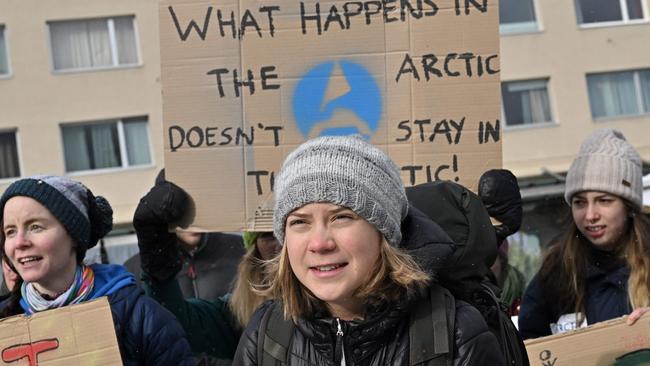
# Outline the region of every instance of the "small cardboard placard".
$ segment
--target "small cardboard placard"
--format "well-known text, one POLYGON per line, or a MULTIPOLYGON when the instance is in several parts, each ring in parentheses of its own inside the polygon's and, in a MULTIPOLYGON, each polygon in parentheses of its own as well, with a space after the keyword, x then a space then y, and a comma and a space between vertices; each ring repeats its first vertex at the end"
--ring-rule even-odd
MULTIPOLYGON (((560 334, 525 341, 526 348, 531 366, 577 366, 581 365, 598 366, 612 366, 617 358, 637 350, 650 348, 650 314, 645 314, 632 326, 626 325, 626 317, 619 318, 560 334)), ((650 358, 648 360, 637 365, 650 365, 650 358)))
POLYGON ((186 190, 194 198, 195 208, 192 225, 198 231, 265 231, 272 228, 273 186, 275 177, 286 155, 305 140, 321 135, 360 134, 385 151, 400 167, 404 184, 411 185, 437 180, 452 180, 475 190, 480 174, 489 169, 501 167, 500 78, 498 0, 385 0, 381 1, 207 0, 161 0, 159 10, 165 163, 166 177, 186 190))
POLYGON ((52 310, 37 313, 29 317, 23 315, 7 318, 0 321, 0 365, 15 366, 53 366, 122 365, 120 353, 114 328, 110 306, 105 296, 96 300, 52 310))

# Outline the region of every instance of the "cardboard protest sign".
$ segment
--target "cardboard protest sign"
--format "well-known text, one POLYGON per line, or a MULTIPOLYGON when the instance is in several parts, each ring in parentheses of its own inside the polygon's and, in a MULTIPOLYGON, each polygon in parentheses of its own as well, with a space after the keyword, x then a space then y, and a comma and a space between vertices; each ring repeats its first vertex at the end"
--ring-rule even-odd
POLYGON ((388 153, 401 169, 405 185, 411 185, 436 180, 454 180, 473 189, 484 170, 501 167, 500 80, 499 69, 498 0, 394 0, 372 1, 214 0, 161 0, 160 7, 161 66, 166 177, 184 188, 194 199, 196 207, 193 225, 198 230, 216 231, 267 230, 271 228, 272 192, 274 178, 285 156, 306 139, 322 135, 359 133, 388 153))
MULTIPOLYGON (((579 365, 602 366, 613 366, 616 359, 641 349, 650 349, 650 314, 645 314, 632 326, 626 325, 626 317, 619 318, 560 334, 524 341, 531 366, 574 366, 579 365)), ((644 357, 644 362, 628 364, 643 365, 650 364, 648 354, 634 356, 628 355, 629 359, 644 357)))
POLYGON ((108 300, 104 297, 99 299, 80 304, 42 312, 35 314, 30 317, 22 316, 16 316, 0 320, 0 365, 23 366, 118 365, 122 364, 108 300))

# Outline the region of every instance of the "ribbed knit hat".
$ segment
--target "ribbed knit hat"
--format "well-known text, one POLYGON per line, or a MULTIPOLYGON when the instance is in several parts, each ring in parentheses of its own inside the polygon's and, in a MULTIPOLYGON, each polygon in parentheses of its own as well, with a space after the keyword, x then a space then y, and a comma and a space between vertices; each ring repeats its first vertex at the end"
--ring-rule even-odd
POLYGON ((349 208, 377 228, 391 245, 398 247, 401 240, 401 222, 407 214, 408 202, 398 168, 386 154, 376 147, 365 141, 359 136, 326 136, 310 140, 296 148, 286 159, 275 181, 275 189, 274 231, 279 243, 284 244, 285 225, 287 217, 291 212, 309 203, 330 203, 349 208))
POLYGON ((64 177, 50 176, 35 176, 18 180, 10 185, 0 198, 0 220, 3 219, 5 205, 10 198, 18 196, 26 196, 34 199, 47 208, 52 214, 64 227, 73 240, 78 244, 78 254, 83 258, 87 249, 91 248, 96 245, 98 240, 105 236, 112 228, 113 221, 112 216, 113 212, 111 206, 105 198, 100 196, 95 197, 90 190, 81 183, 64 177))
POLYGON ((626 199, 639 207, 642 207, 642 162, 639 154, 625 138, 621 132, 613 129, 601 129, 596 131, 583 142, 577 156, 571 165, 566 178, 565 193, 565 200, 570 204, 573 195, 582 191, 600 191, 610 193, 626 199))

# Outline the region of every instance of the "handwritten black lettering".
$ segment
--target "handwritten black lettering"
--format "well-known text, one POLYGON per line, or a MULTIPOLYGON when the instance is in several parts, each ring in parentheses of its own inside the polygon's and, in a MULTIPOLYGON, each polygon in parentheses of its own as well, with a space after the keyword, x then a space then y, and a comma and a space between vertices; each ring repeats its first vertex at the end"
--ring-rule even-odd
POLYGON ((480 121, 478 131, 478 140, 479 144, 488 143, 491 137, 494 142, 498 142, 500 139, 500 120, 497 119, 494 126, 488 121, 480 121))

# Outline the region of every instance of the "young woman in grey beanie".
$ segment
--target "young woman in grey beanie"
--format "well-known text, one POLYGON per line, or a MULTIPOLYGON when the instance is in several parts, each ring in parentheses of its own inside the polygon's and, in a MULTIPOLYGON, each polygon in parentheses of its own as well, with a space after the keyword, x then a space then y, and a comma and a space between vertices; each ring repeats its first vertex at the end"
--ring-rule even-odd
MULTIPOLYGON (((265 303, 256 311, 240 340, 233 365, 265 365, 269 364, 304 365, 431 365, 435 356, 424 358, 425 348, 438 351, 441 341, 449 351, 438 357, 445 364, 447 358, 455 365, 500 365, 504 363, 497 341, 476 309, 461 301, 451 305, 442 288, 429 292, 432 268, 422 266, 407 251, 407 247, 430 261, 443 262, 453 251, 454 245, 439 227, 421 213, 410 210, 398 168, 385 153, 358 137, 321 137, 302 144, 287 157, 275 182, 274 232, 283 247, 279 255, 270 262, 271 283, 257 289, 275 299, 265 303), (413 337, 415 325, 413 314, 430 294, 441 297, 443 301, 424 306, 424 312, 455 316, 448 323, 452 332, 430 337, 413 337), (455 311, 449 312, 447 306, 456 306, 455 311)), ((418 320, 420 328, 434 328, 424 316, 418 320)))
POLYGON ((519 330, 524 338, 534 338, 558 333, 629 314, 628 323, 632 324, 644 313, 650 311, 650 223, 642 212, 642 162, 638 153, 619 131, 611 129, 602 129, 596 131, 584 141, 568 172, 566 179, 565 198, 571 209, 568 227, 557 243, 553 243, 546 254, 539 272, 530 283, 524 295, 519 318, 519 330))
POLYGON ((122 266, 98 264, 86 265, 82 262, 86 252, 112 229, 112 209, 107 200, 100 196, 94 196, 91 191, 82 184, 64 177, 50 176, 36 176, 18 180, 10 185, 0 198, 0 244, 4 261, 19 275, 8 299, 0 303, 0 318, 20 314, 30 315, 35 313, 81 303, 106 296, 110 305, 123 365, 193 365, 188 343, 180 326, 170 313, 144 294, 135 284, 135 278, 122 266))

